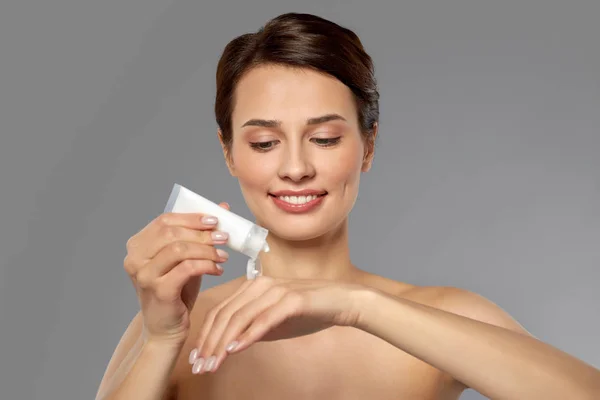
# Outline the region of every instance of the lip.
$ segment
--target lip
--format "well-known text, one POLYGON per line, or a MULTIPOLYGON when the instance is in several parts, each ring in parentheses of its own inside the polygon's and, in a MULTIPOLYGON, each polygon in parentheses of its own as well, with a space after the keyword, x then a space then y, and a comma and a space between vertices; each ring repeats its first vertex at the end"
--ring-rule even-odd
POLYGON ((315 195, 319 196, 327 194, 327 192, 323 190, 307 189, 303 189, 305 190, 283 190, 274 192, 270 192, 271 195, 276 197, 283 196, 304 196, 315 195))
POLYGON ((289 213, 297 214, 306 213, 313 210, 319 206, 323 201, 327 193, 316 191, 307 191, 284 191, 276 192, 278 196, 271 194, 270 196, 276 206, 283 211, 289 213), (292 204, 287 202, 280 199, 279 196, 308 196, 311 195, 317 195, 317 198, 303 204, 292 204))

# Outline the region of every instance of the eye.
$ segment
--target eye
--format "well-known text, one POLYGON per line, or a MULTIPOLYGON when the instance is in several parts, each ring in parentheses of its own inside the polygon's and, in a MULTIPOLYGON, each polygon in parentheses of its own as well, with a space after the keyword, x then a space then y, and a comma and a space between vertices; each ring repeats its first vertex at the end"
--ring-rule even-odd
POLYGON ((335 138, 313 138, 312 140, 318 145, 323 147, 327 147, 332 146, 340 142, 341 137, 337 137, 335 138))
POLYGON ((271 140, 273 141, 254 142, 250 142, 250 147, 256 150, 256 151, 260 151, 263 152, 268 151, 273 148, 277 141, 275 140, 271 140))

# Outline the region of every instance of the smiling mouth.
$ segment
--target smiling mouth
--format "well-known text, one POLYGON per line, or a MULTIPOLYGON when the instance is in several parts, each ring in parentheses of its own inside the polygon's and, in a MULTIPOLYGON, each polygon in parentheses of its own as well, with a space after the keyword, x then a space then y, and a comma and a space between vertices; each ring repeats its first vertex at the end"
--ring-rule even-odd
POLYGON ((269 195, 281 201, 291 205, 302 205, 310 203, 318 198, 323 197, 328 193, 322 193, 324 194, 314 195, 287 196, 277 196, 270 194, 269 195))
POLYGON ((269 193, 269 195, 275 205, 281 210, 287 213, 298 214, 308 213, 319 208, 322 203, 324 198, 329 193, 325 192, 308 191, 297 193, 288 191, 288 192, 283 191, 281 192, 269 193))

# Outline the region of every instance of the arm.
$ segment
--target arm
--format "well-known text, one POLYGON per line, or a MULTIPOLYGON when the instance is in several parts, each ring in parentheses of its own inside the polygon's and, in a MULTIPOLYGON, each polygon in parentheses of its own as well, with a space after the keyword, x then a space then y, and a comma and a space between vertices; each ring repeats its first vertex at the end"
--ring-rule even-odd
POLYGON ((175 390, 171 375, 182 347, 155 343, 145 341, 142 331, 142 325, 141 314, 138 313, 129 326, 120 341, 110 361, 97 393, 96 400, 141 399, 166 400, 175 399, 175 390))
POLYGON ((219 368, 229 354, 243 351, 258 341, 287 339, 310 334, 335 325, 355 327, 378 337, 409 354, 452 376, 465 387, 470 387, 493 399, 596 400, 600 398, 600 371, 576 358, 532 337, 507 314, 494 304, 480 296, 463 290, 448 288, 435 290, 435 307, 387 294, 374 288, 325 280, 283 279, 258 277, 227 301, 212 309, 202 326, 195 346, 204 359, 214 354, 216 360, 212 370, 219 368))
POLYGON ((451 375, 464 384, 491 398, 498 399, 600 399, 600 371, 574 357, 536 339, 530 335, 502 310, 491 302, 473 293, 451 288, 445 299, 445 310, 438 309, 404 299, 393 297, 375 290, 360 291, 356 302, 359 316, 356 327, 377 336, 408 353, 451 375))

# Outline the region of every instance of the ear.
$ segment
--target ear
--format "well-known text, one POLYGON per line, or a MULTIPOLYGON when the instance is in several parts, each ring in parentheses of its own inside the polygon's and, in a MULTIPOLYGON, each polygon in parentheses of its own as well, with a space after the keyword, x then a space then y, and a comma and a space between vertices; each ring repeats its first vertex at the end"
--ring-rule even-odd
POLYGON ((375 147, 375 143, 378 132, 378 124, 376 121, 373 125, 371 133, 365 142, 365 150, 363 159, 362 170, 364 172, 368 172, 372 165, 374 154, 375 147))
POLYGON ((222 149, 227 166, 231 175, 235 177, 236 175, 234 166, 233 161, 231 155, 231 146, 227 146, 224 140, 223 135, 221 130, 218 130, 218 136, 222 149))

